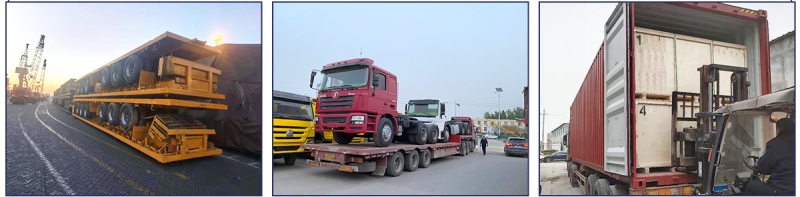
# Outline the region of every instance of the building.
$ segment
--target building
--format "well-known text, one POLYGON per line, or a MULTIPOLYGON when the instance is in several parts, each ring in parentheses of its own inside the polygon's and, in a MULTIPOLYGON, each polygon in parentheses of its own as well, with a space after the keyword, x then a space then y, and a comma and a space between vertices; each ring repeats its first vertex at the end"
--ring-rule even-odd
POLYGON ((548 133, 547 137, 548 143, 547 149, 550 150, 565 151, 566 147, 562 145, 563 137, 568 134, 569 128, 569 123, 563 123, 558 127, 549 133, 548 133))
POLYGON ((772 92, 778 91, 787 88, 794 86, 795 81, 794 77, 795 73, 795 31, 792 31, 781 36, 769 42, 770 56, 770 68, 772 92))
POLYGON ((496 121, 498 125, 503 126, 514 126, 516 127, 525 129, 526 127, 523 120, 514 120, 502 119, 498 121, 499 120, 493 119, 488 119, 481 118, 477 119, 473 119, 475 125, 473 125, 475 130, 475 131, 482 132, 482 133, 491 130, 486 128, 494 127, 495 126, 491 123, 496 121))

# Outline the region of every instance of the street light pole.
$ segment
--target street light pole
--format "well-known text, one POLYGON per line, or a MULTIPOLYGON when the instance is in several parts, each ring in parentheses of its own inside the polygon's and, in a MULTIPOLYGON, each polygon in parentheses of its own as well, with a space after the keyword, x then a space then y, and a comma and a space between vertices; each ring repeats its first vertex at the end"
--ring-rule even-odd
POLYGON ((500 87, 494 89, 497 91, 495 92, 498 96, 498 110, 497 125, 497 129, 496 133, 498 133, 498 135, 501 128, 500 129, 500 124, 501 108, 500 93, 503 92, 502 88, 498 88, 500 87))

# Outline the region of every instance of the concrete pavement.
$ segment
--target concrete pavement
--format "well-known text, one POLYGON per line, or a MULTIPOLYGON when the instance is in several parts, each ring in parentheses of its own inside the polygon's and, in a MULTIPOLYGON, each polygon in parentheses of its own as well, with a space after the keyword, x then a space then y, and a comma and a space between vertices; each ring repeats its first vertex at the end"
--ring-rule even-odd
POLYGON ((556 161, 558 162, 544 163, 540 163, 540 181, 542 189, 542 195, 585 195, 580 189, 579 187, 572 187, 569 180, 566 163, 562 161, 556 161))

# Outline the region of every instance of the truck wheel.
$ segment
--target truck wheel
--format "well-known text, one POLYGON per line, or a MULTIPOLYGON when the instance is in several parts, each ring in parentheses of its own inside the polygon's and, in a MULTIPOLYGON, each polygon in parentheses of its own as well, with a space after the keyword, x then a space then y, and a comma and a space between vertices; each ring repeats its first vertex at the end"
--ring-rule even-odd
POLYGON ((108 121, 110 125, 115 126, 113 125, 118 125, 119 121, 119 112, 120 108, 118 103, 110 103, 107 110, 108 112, 108 121))
POLYGON ((108 103, 104 103, 100 103, 100 104, 98 112, 98 116, 101 123, 107 122, 107 113, 108 103))
POLYGON ((395 152, 394 154, 390 155, 387 159, 387 166, 385 174, 391 176, 391 177, 395 177, 399 176, 402 172, 404 168, 404 158, 403 154, 399 152, 395 152))
POLYGON ((379 126, 374 136, 375 140, 375 145, 379 147, 388 147, 392 142, 394 137, 395 131, 395 126, 393 126, 391 121, 388 118, 382 117, 379 122, 379 126))
POLYGON ((445 126, 445 128, 443 132, 442 133, 442 137, 445 138, 441 140, 441 142, 446 143, 450 142, 449 141, 449 137, 451 132, 451 127, 449 126, 445 126))
POLYGON ((610 182, 609 184, 608 180, 600 178, 600 179, 597 180, 594 185, 596 188, 595 190, 597 195, 611 195, 610 186, 610 182))
POLYGON ((123 131, 128 132, 130 132, 136 124, 140 123, 138 119, 139 117, 138 111, 134 105, 132 104, 127 103, 122 105, 120 109, 119 124, 123 131))
POLYGON ((465 156, 466 155, 465 150, 466 146, 464 142, 461 142, 461 145, 457 155, 461 156, 465 156))
POLYGON ((350 143, 355 136, 355 134, 344 133, 338 132, 333 132, 333 137, 335 142, 338 144, 346 145, 350 143))
POLYGON ((468 148, 469 152, 474 152, 475 144, 474 144, 475 142, 474 141, 470 141, 469 143, 468 141, 468 148))
POLYGON ((429 150, 427 149, 423 150, 422 149, 419 153, 420 157, 419 168, 426 168, 430 166, 430 161, 431 163, 432 156, 429 150))
POLYGON ((110 88, 112 87, 110 75, 110 71, 109 67, 104 67, 101 73, 101 82, 102 86, 106 88, 110 88))
POLYGON ((426 142, 428 144, 436 144, 439 132, 438 126, 433 124, 429 124, 428 127, 428 138, 426 142))
POLYGON ((115 87, 119 87, 123 86, 124 82, 122 78, 122 67, 124 66, 122 62, 121 61, 115 63, 110 66, 109 67, 109 71, 111 79, 112 85, 115 87))
POLYGON ((469 142, 465 142, 464 145, 464 149, 465 155, 469 155, 470 154, 469 147, 470 147, 470 143, 469 142))
POLYGON ((578 169, 577 165, 568 163, 568 175, 570 183, 572 187, 579 187, 579 183, 577 179, 575 172, 578 169))
POLYGON ((288 155, 284 155, 283 158, 286 165, 294 165, 297 158, 297 155, 295 154, 286 154, 288 155))
POLYGON ((84 106, 85 110, 86 118, 89 119, 95 118, 94 117, 95 114, 90 110, 91 105, 90 103, 85 103, 85 108, 84 106))
POLYGON ((418 152, 415 150, 413 150, 406 154, 405 153, 404 164, 404 170, 406 171, 413 172, 417 170, 419 165, 420 158, 418 152))
POLYGON ((590 174, 587 178, 586 184, 587 186, 587 195, 596 195, 597 193, 595 186, 595 184, 597 180, 598 179, 597 174, 590 174))
POLYGON ((123 78, 128 85, 129 83, 129 85, 138 83, 139 79, 139 75, 142 70, 144 66, 144 61, 139 55, 135 54, 132 55, 125 59, 124 67, 123 78))
POLYGON ((414 144, 421 145, 427 144, 426 143, 428 135, 428 130, 427 126, 423 123, 416 126, 417 133, 411 134, 409 134, 409 141, 414 144))

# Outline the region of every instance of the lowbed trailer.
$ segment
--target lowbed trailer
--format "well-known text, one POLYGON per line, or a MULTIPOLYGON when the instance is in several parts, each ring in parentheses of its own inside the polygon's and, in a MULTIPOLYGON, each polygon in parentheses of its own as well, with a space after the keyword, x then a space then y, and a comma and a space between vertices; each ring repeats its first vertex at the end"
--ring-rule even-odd
POLYGON ((468 141, 472 140, 473 136, 469 135, 453 135, 449 137, 448 143, 426 144, 422 145, 394 143, 387 147, 377 147, 370 143, 361 143, 344 145, 338 144, 307 144, 301 145, 302 148, 311 150, 313 159, 306 160, 308 164, 315 167, 331 168, 346 172, 372 172, 373 175, 383 176, 384 174, 394 177, 399 176, 404 170, 411 172, 415 171, 419 168, 427 168, 430 164, 431 159, 454 155, 464 156, 475 150, 467 145, 468 141))
POLYGON ((220 51, 196 39, 191 39, 167 32, 75 81, 76 93, 72 98, 73 106, 72 115, 92 126, 112 136, 163 163, 222 154, 222 150, 215 147, 209 140, 209 135, 215 135, 215 129, 209 129, 197 119, 186 115, 180 115, 179 110, 227 110, 227 105, 219 104, 226 96, 217 92, 217 83, 221 70, 214 68, 215 60, 220 51))

